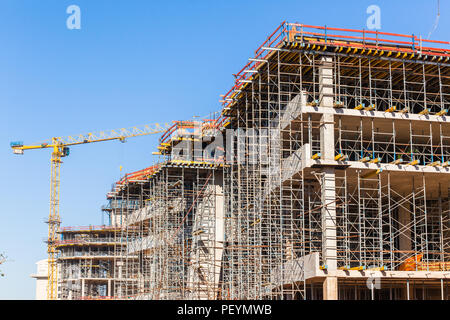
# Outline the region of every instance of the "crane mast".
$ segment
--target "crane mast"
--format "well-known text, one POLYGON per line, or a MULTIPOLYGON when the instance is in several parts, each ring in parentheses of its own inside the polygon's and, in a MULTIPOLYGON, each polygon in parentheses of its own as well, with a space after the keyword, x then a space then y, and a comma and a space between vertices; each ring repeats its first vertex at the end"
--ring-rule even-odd
POLYGON ((51 168, 50 191, 50 210, 48 220, 48 238, 47 242, 48 248, 48 274, 47 297, 49 299, 57 299, 57 279, 58 273, 56 259, 57 258, 56 243, 58 239, 58 234, 61 222, 59 209, 60 189, 60 170, 62 161, 61 157, 63 153, 60 146, 55 146, 51 156, 51 168))

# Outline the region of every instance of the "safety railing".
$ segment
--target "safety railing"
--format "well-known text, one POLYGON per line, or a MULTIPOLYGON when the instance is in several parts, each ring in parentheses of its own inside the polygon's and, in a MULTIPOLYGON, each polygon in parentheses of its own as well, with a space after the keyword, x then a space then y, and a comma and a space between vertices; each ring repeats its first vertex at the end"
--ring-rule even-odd
POLYGON ((267 56, 271 53, 273 48, 277 48, 285 42, 289 43, 294 41, 304 43, 323 45, 331 45, 361 49, 397 52, 407 54, 430 55, 448 58, 450 55, 450 42, 424 39, 413 34, 409 35, 368 30, 364 30, 337 28, 332 28, 325 26, 317 26, 294 23, 288 23, 283 21, 255 51, 255 56, 235 75, 235 84, 223 97, 221 101, 225 111, 229 107, 240 88, 247 82, 251 82, 252 77, 259 65, 266 62, 267 56))
POLYGON ((119 230, 119 228, 114 226, 98 225, 97 226, 93 225, 94 226, 71 226, 63 227, 59 230, 62 232, 73 231, 97 231, 110 230, 112 231, 119 230))
POLYGON ((200 121, 173 121, 174 123, 171 127, 166 130, 159 139, 160 143, 165 143, 172 135, 175 132, 179 129, 190 129, 201 128, 201 124, 202 125, 200 121))
POLYGON ((234 91, 238 90, 244 83, 249 82, 255 70, 259 65, 265 61, 265 59, 270 52, 267 48, 272 47, 278 47, 286 38, 286 22, 284 21, 275 30, 255 51, 255 57, 250 60, 237 74, 234 74, 235 78, 235 84, 223 97, 222 103, 225 107, 229 105, 232 101, 232 96, 234 91))
POLYGON ((58 257, 61 258, 80 258, 87 257, 85 258, 100 257, 117 257, 117 253, 116 253, 112 247, 108 250, 104 249, 100 251, 92 251, 84 250, 80 251, 72 250, 65 250, 61 251, 58 257))
POLYGON ((122 185, 131 182, 144 180, 149 176, 150 176, 160 168, 160 164, 157 164, 141 170, 131 173, 127 174, 120 180, 115 184, 120 185, 122 185))
POLYGON ((99 243, 114 243, 119 242, 121 241, 113 237, 109 237, 93 238, 89 237, 91 238, 79 239, 68 239, 60 240, 55 242, 55 245, 63 245, 80 244, 99 243))
POLYGON ((446 41, 440 41, 424 39, 421 36, 400 34, 368 30, 364 30, 339 28, 332 28, 324 26, 316 26, 293 23, 286 23, 286 32, 289 36, 287 41, 305 41, 312 42, 307 36, 320 38, 322 41, 316 44, 338 44, 341 46, 355 46, 367 49, 398 51, 398 52, 437 55, 441 55, 446 57, 450 57, 450 42, 446 41))

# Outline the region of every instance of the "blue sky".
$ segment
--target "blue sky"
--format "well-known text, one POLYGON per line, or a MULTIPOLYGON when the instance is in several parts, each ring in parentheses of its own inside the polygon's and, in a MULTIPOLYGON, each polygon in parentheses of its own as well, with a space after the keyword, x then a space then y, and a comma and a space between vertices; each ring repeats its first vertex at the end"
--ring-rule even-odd
MULTIPOLYGON (((102 130, 203 116, 219 108, 219 95, 227 92, 233 83, 232 74, 240 70, 254 51, 282 21, 347 28, 366 28, 366 8, 373 4, 381 7, 381 31, 427 36, 434 23, 437 11, 437 0, 384 1, 370 0, 338 1, 233 1, 207 1, 69 0, 1 0, 0 5, 0 133, 0 197, 1 201, 0 252, 5 252, 11 260, 1 267, 6 276, 0 279, 0 299, 34 299, 35 281, 28 276, 36 270, 35 262, 46 257, 46 248, 43 240, 47 234, 47 225, 43 222, 48 213, 50 158, 49 150, 29 151, 23 156, 14 156, 9 148, 9 141, 19 140, 29 143, 38 142, 54 136, 63 136, 102 130), (81 8, 81 30, 66 29, 66 8, 73 3, 81 8)), ((101 205, 106 203, 105 194, 120 176, 119 165, 128 173, 145 167, 157 160, 150 155, 155 149, 158 135, 131 139, 127 143, 111 142, 74 147, 62 166, 61 211, 63 225, 96 225, 102 223, 101 205)), ((441 19, 432 39, 450 41, 450 1, 441 1, 441 19)))

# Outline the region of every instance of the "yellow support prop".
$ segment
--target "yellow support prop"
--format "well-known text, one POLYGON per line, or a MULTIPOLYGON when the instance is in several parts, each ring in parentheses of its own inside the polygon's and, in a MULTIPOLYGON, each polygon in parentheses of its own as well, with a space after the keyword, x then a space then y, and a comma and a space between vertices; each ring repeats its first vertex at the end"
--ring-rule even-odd
POLYGON ((369 105, 369 106, 364 108, 365 111, 373 111, 375 109, 375 105, 373 104, 369 105))
POLYGON ((339 154, 335 156, 334 159, 336 161, 337 161, 343 158, 345 156, 343 154, 339 154))
POLYGON ((419 111, 419 115, 428 115, 430 111, 430 110, 431 109, 427 108, 425 109, 420 112, 419 111))
POLYGON ((359 162, 365 163, 370 161, 370 157, 365 157, 361 159, 360 158, 359 162))
POLYGON ((310 158, 314 160, 320 159, 321 155, 321 153, 317 153, 315 154, 310 158))
POLYGON ((396 106, 393 106, 391 107, 384 111, 387 113, 390 113, 396 111, 396 106))
POLYGON ((413 166, 420 164, 420 160, 414 160, 409 163, 407 164, 413 166))
POLYGON ((358 110, 362 110, 363 109, 365 105, 364 104, 360 104, 353 109, 358 110))
POLYGON ((348 270, 353 270, 360 271, 365 270, 365 267, 363 266, 359 266, 357 267, 353 267, 348 270))
POLYGON ((374 163, 375 164, 380 162, 382 160, 379 158, 375 158, 371 160, 370 163, 374 163))
POLYGON ((365 179, 373 177, 378 175, 384 170, 380 168, 380 169, 375 170, 368 173, 360 177, 363 179, 365 179))
POLYGON ((319 101, 317 100, 315 100, 306 104, 309 106, 311 106, 316 107, 319 103, 319 101))
POLYGON ((204 233, 204 230, 200 229, 195 231, 191 234, 194 236, 204 233))
POLYGON ((391 163, 391 164, 398 165, 402 163, 403 163, 403 159, 398 159, 392 162, 391 163))
POLYGON ((435 161, 433 162, 426 165, 428 166, 435 167, 440 165, 440 161, 435 161))
POLYGON ((337 101, 333 104, 334 108, 343 108, 344 106, 344 104, 342 102, 338 101, 337 101))
POLYGON ((347 271, 350 270, 350 266, 342 266, 344 267, 339 267, 338 270, 343 270, 347 271))
POLYGON ((435 114, 438 116, 443 116, 447 114, 448 113, 448 109, 444 109, 439 112, 435 114))
POLYGON ((442 167, 444 167, 445 168, 450 166, 450 161, 447 161, 442 163, 442 167))

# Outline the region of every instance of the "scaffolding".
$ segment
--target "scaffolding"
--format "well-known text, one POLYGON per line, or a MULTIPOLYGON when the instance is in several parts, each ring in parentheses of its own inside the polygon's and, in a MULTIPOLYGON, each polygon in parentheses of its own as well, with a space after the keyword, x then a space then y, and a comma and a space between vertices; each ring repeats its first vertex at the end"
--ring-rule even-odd
POLYGON ((284 23, 257 49, 255 57, 236 75, 236 84, 223 98, 223 113, 235 133, 227 143, 227 149, 233 156, 225 169, 226 224, 225 229, 227 244, 224 254, 224 288, 230 299, 307 299, 321 294, 313 290, 314 282, 309 273, 308 257, 317 256, 319 273, 345 271, 449 271, 448 233, 449 229, 448 171, 450 143, 450 128, 446 116, 449 106, 450 83, 448 42, 426 41, 417 37, 366 31, 320 27, 284 23), (446 49, 425 47, 429 44, 445 46, 446 49), (414 263, 405 266, 405 262, 412 259, 414 263))
MULTIPOLYGON (((60 232, 61 238, 56 244, 59 253, 57 261, 58 271, 60 272, 58 289, 59 299, 68 300, 83 300, 87 299, 100 300, 105 300, 110 299, 115 295, 114 290, 116 276, 115 261, 124 259, 125 255, 122 247, 121 253, 115 248, 123 246, 118 240, 118 236, 121 232, 120 227, 114 226, 90 226, 88 227, 68 227, 62 228, 60 232)), ((124 278, 122 274, 120 278, 124 278)))
POLYGON ((136 256, 137 259, 124 259, 121 268, 137 281, 116 282, 116 299, 216 299, 220 296, 221 258, 224 244, 222 228, 223 212, 223 157, 213 149, 209 150, 203 143, 206 138, 212 143, 217 130, 213 113, 210 118, 199 121, 176 121, 161 137, 157 154, 161 156, 161 161, 152 167, 127 175, 114 185, 108 196, 110 208, 114 204, 121 204, 111 213, 112 221, 120 219, 121 231, 120 238, 126 248, 126 256, 136 256))
POLYGON ((125 259, 122 267, 136 279, 135 283, 121 283, 122 290, 115 290, 119 298, 146 299, 213 299, 217 297, 220 272, 220 256, 219 252, 224 243, 216 239, 216 219, 220 201, 223 196, 221 191, 222 177, 220 166, 190 165, 179 165, 170 163, 162 164, 144 184, 130 183, 110 200, 124 202, 124 197, 137 199, 137 208, 131 212, 119 212, 123 219, 121 239, 126 240, 127 255, 137 255, 138 259, 125 259))
POLYGON ((161 136, 157 154, 162 157, 157 165, 126 176, 114 185, 108 196, 111 225, 120 227, 114 261, 116 276, 114 294, 116 299, 373 299, 448 298, 448 277, 450 269, 450 125, 446 116, 450 102, 450 42, 427 40, 411 35, 312 26, 283 22, 255 52, 255 56, 236 74, 235 85, 223 96, 221 112, 196 121, 177 121, 161 136), (383 288, 377 293, 366 284, 376 274, 383 288))

